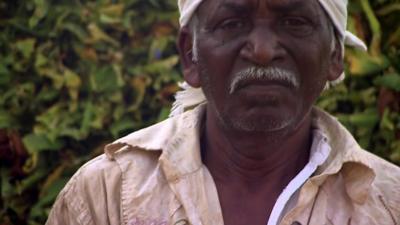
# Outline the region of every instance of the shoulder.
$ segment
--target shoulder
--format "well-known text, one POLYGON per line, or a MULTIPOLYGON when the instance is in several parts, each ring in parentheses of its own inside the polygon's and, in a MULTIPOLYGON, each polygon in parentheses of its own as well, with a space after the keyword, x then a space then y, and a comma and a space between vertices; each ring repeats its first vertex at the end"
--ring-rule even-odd
POLYGON ((148 151, 141 149, 126 146, 122 151, 115 154, 113 158, 109 158, 105 153, 91 160, 82 166, 73 176, 67 184, 61 194, 75 205, 82 205, 81 202, 90 203, 97 202, 96 205, 104 198, 104 205, 113 204, 109 200, 107 203, 107 199, 111 199, 116 202, 121 199, 121 191, 128 179, 131 185, 137 186, 140 184, 144 184, 149 175, 158 170, 158 160, 161 153, 160 151, 148 151))
POLYGON ((363 150, 363 152, 370 161, 376 176, 376 180, 380 183, 384 184, 385 183, 395 185, 398 187, 399 195, 400 193, 400 167, 380 157, 367 151, 363 150))
POLYGON ((79 188, 81 192, 92 187, 97 187, 106 185, 109 183, 113 183, 118 182, 121 175, 121 170, 118 165, 114 160, 110 160, 105 154, 103 154, 91 160, 82 166, 74 175, 69 182, 65 189, 67 190, 71 188, 79 188), (104 181, 108 181, 105 184, 104 181))
POLYGON ((327 134, 330 140, 330 144, 333 150, 335 165, 342 165, 347 162, 351 162, 351 166, 347 168, 351 170, 351 179, 356 180, 355 185, 359 186, 371 183, 370 189, 371 197, 374 196, 370 203, 377 206, 380 205, 385 208, 390 209, 392 214, 400 217, 400 208, 398 207, 400 204, 400 167, 397 166, 370 152, 361 148, 349 131, 333 116, 319 109, 315 108, 313 112, 315 120, 314 123, 327 134), (360 174, 371 170, 373 174, 373 179, 370 181, 370 175, 360 174), (356 165, 363 165, 360 167, 354 166, 356 165))
POLYGON ((49 217, 50 224, 69 224, 71 223, 55 223, 60 215, 66 216, 70 222, 72 218, 80 220, 71 224, 104 224, 100 221, 114 221, 110 224, 120 224, 134 215, 148 215, 143 209, 154 209, 153 213, 157 211, 160 201, 171 202, 175 201, 172 193, 168 187, 164 171, 160 164, 160 157, 166 148, 174 149, 177 140, 181 139, 182 134, 186 134, 190 130, 196 130, 199 114, 194 110, 176 117, 168 119, 146 128, 139 130, 119 139, 105 147, 105 153, 89 161, 78 170, 60 193, 49 217))
POLYGON ((368 165, 373 171, 375 176, 372 184, 376 189, 380 190, 382 194, 393 199, 396 199, 400 206, 400 167, 368 151, 361 149, 360 148, 357 152, 367 161, 369 162, 368 165))
POLYGON ((373 183, 372 183, 374 190, 384 205, 386 203, 386 207, 390 208, 395 215, 400 218, 400 208, 398 207, 400 204, 400 167, 397 166, 369 152, 365 151, 363 152, 368 158, 371 163, 371 166, 375 174, 375 178, 373 183))
POLYGON ((357 181, 353 184, 358 187, 368 183, 368 195, 365 196, 365 201, 361 204, 356 204, 354 205, 356 213, 354 215, 354 220, 356 224, 396 224, 400 222, 400 208, 398 207, 400 204, 400 168, 393 164, 367 151, 361 149, 357 149, 357 153, 368 162, 368 166, 373 172, 373 180, 369 179, 370 176, 362 176, 362 170, 357 170, 353 171, 353 177, 357 181), (368 179, 358 179, 361 177, 368 178, 368 179))
POLYGON ((60 195, 65 195, 66 198, 87 200, 93 198, 99 198, 98 193, 102 193, 103 196, 119 200, 121 188, 126 180, 134 177, 135 183, 140 183, 156 170, 158 170, 158 160, 162 152, 163 146, 167 145, 170 136, 174 134, 176 123, 169 119, 146 128, 139 130, 117 140, 111 144, 105 146, 105 153, 89 161, 79 168, 79 169, 72 177, 65 187, 60 195))
POLYGON ((107 178, 112 178, 120 176, 120 171, 118 167, 115 162, 111 161, 103 154, 91 160, 82 166, 71 178, 58 197, 66 197, 66 198, 70 197, 69 195, 73 194, 75 197, 70 199, 75 199, 80 196, 74 194, 80 194, 87 191, 88 187, 92 186, 96 187, 98 183, 107 178))
POLYGON ((119 206, 114 202, 106 201, 112 198, 119 199, 120 195, 118 187, 121 182, 121 171, 118 167, 115 162, 109 160, 105 155, 101 155, 90 161, 84 165, 74 174, 58 196, 53 206, 48 219, 47 224, 51 225, 60 224, 98 224, 97 220, 107 219, 105 214, 101 212, 109 212, 113 216, 109 219, 115 222, 119 222, 119 206))
POLYGON ((397 200, 400 206, 400 167, 376 155, 369 151, 362 148, 357 142, 357 141, 347 129, 334 117, 325 112, 320 111, 319 115, 323 122, 324 120, 324 129, 332 140, 331 142, 332 148, 337 149, 342 153, 342 160, 349 161, 359 162, 370 167, 374 173, 375 177, 372 184, 376 188, 383 191, 384 194, 390 195, 397 200))
POLYGON ((84 165, 75 173, 59 195, 53 207, 48 220, 48 224, 106 224, 105 221, 111 221, 111 224, 122 224, 126 219, 124 214, 138 202, 131 201, 140 192, 151 192, 153 187, 164 187, 166 182, 160 170, 158 160, 160 152, 148 151, 127 146, 123 151, 116 153, 112 159, 103 154, 91 160, 84 165), (64 222, 66 221, 75 221, 73 222, 64 222))
MULTIPOLYGON (((154 170, 158 170, 159 158, 165 148, 173 141, 175 136, 185 132, 182 128, 182 123, 187 123, 188 120, 183 121, 181 120, 188 115, 183 114, 182 116, 171 118, 134 132, 113 142, 105 146, 105 153, 91 160, 82 166, 74 175, 64 189, 64 193, 69 193, 71 189, 79 189, 82 193, 90 189, 96 189, 103 187, 107 189, 107 193, 112 192, 116 187, 121 185, 128 176, 125 174, 129 173, 129 177, 133 177, 137 180, 144 178, 150 173, 154 172, 154 170)), ((84 193, 90 196, 91 193, 84 193)))

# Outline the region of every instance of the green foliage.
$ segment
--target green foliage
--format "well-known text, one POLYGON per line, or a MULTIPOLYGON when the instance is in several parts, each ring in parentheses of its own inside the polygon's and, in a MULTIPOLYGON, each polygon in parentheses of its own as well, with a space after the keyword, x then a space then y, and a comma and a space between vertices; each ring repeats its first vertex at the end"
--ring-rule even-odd
MULTIPOLYGON (((79 1, 79 0, 0 1, 0 195, 0 224, 43 224, 56 196, 72 174, 86 161, 101 153, 105 144, 128 133, 166 118, 177 87, 176 83, 181 80, 177 54, 175 48, 175 38, 178 30, 176 0, 115 0, 79 1)), ((400 164, 400 26, 399 2, 391 0, 359 0, 350 2, 351 16, 348 27, 369 43, 369 53, 347 50, 346 58, 348 75, 345 82, 325 92, 318 104, 338 117, 358 139, 362 146, 395 163, 400 164)))
POLYGON ((366 0, 350 1, 350 9, 349 28, 367 43, 369 49, 367 53, 347 48, 345 59, 347 63, 346 71, 347 75, 345 82, 325 92, 318 102, 319 106, 337 116, 340 121, 355 135, 362 147, 395 163, 400 166, 400 48, 400 12, 400 5, 397 1, 383 0, 370 1, 366 0))
POLYGON ((175 37, 178 27, 176 5, 176 1, 142 1, 138 0, 108 1, 33 0, 35 1, 0 1, 0 139, 1 181, 0 224, 43 224, 54 199, 69 178, 84 162, 101 153, 104 145, 123 135, 166 118, 174 93, 177 89, 176 83, 181 79, 175 47, 175 37))

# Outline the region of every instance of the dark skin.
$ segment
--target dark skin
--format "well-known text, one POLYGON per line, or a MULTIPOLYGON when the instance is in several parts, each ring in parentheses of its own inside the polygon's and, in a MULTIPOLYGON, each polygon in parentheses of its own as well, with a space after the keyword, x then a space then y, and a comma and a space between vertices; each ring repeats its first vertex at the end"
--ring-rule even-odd
POLYGON ((192 34, 187 28, 181 29, 178 43, 185 79, 191 86, 203 88, 208 101, 204 122, 205 126, 202 142, 203 161, 209 170, 216 184, 225 225, 265 225, 276 201, 285 186, 295 177, 308 161, 312 137, 310 111, 313 104, 322 91, 326 81, 332 81, 339 77, 343 69, 340 46, 336 46, 335 51, 331 51, 332 32, 328 28, 328 20, 317 0, 205 0, 197 11, 199 25, 196 31, 198 39, 198 62, 192 62, 192 34), (268 67, 272 66, 282 68, 290 71, 299 78, 300 88, 295 88, 268 82, 254 82, 232 93, 228 93, 231 82, 238 72, 251 66, 268 67))

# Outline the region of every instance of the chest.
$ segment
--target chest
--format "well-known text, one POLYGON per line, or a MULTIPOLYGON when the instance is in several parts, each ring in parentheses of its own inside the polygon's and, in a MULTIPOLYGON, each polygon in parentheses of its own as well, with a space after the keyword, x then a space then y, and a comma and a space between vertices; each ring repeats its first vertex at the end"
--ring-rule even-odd
POLYGON ((224 224, 235 225, 245 225, 249 224, 256 225, 266 225, 273 207, 273 204, 265 203, 259 203, 261 202, 247 200, 243 201, 237 200, 229 200, 225 201, 221 200, 221 205, 224 224))
POLYGON ((279 195, 279 191, 266 190, 261 192, 254 190, 245 190, 247 191, 233 190, 228 188, 220 187, 217 184, 218 195, 223 217, 224 224, 235 225, 245 225, 249 224, 256 225, 266 225, 270 216, 277 199, 279 195))
MULTIPOLYGON (((257 198, 249 194, 218 193, 216 185, 212 182, 211 178, 203 175, 199 177, 189 177, 172 184, 156 184, 155 189, 138 192, 133 196, 132 192, 126 196, 121 196, 125 199, 121 212, 125 222, 123 224, 133 225, 138 224, 181 225, 263 225, 267 224, 268 219, 278 194, 273 195, 269 198, 265 196, 257 198)), ((279 225, 314 225, 373 224, 387 224, 388 215, 378 200, 372 198, 362 205, 355 205, 345 192, 344 186, 339 183, 325 183, 318 188, 308 182, 301 189, 299 196, 292 209, 286 212, 279 225), (381 215, 375 218, 370 215, 381 215)))

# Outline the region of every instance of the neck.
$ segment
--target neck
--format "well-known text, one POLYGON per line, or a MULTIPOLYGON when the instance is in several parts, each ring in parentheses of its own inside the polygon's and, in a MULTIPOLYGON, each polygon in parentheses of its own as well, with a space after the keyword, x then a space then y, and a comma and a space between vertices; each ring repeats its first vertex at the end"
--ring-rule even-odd
POLYGON ((231 183, 240 184, 248 186, 257 186, 261 187, 260 182, 271 183, 271 181, 278 181, 277 186, 286 186, 289 181, 303 168, 308 161, 311 142, 311 120, 309 115, 294 129, 290 130, 286 130, 270 133, 254 133, 235 131, 225 129, 207 110, 204 133, 202 139, 202 144, 203 160, 217 183, 231 183))

